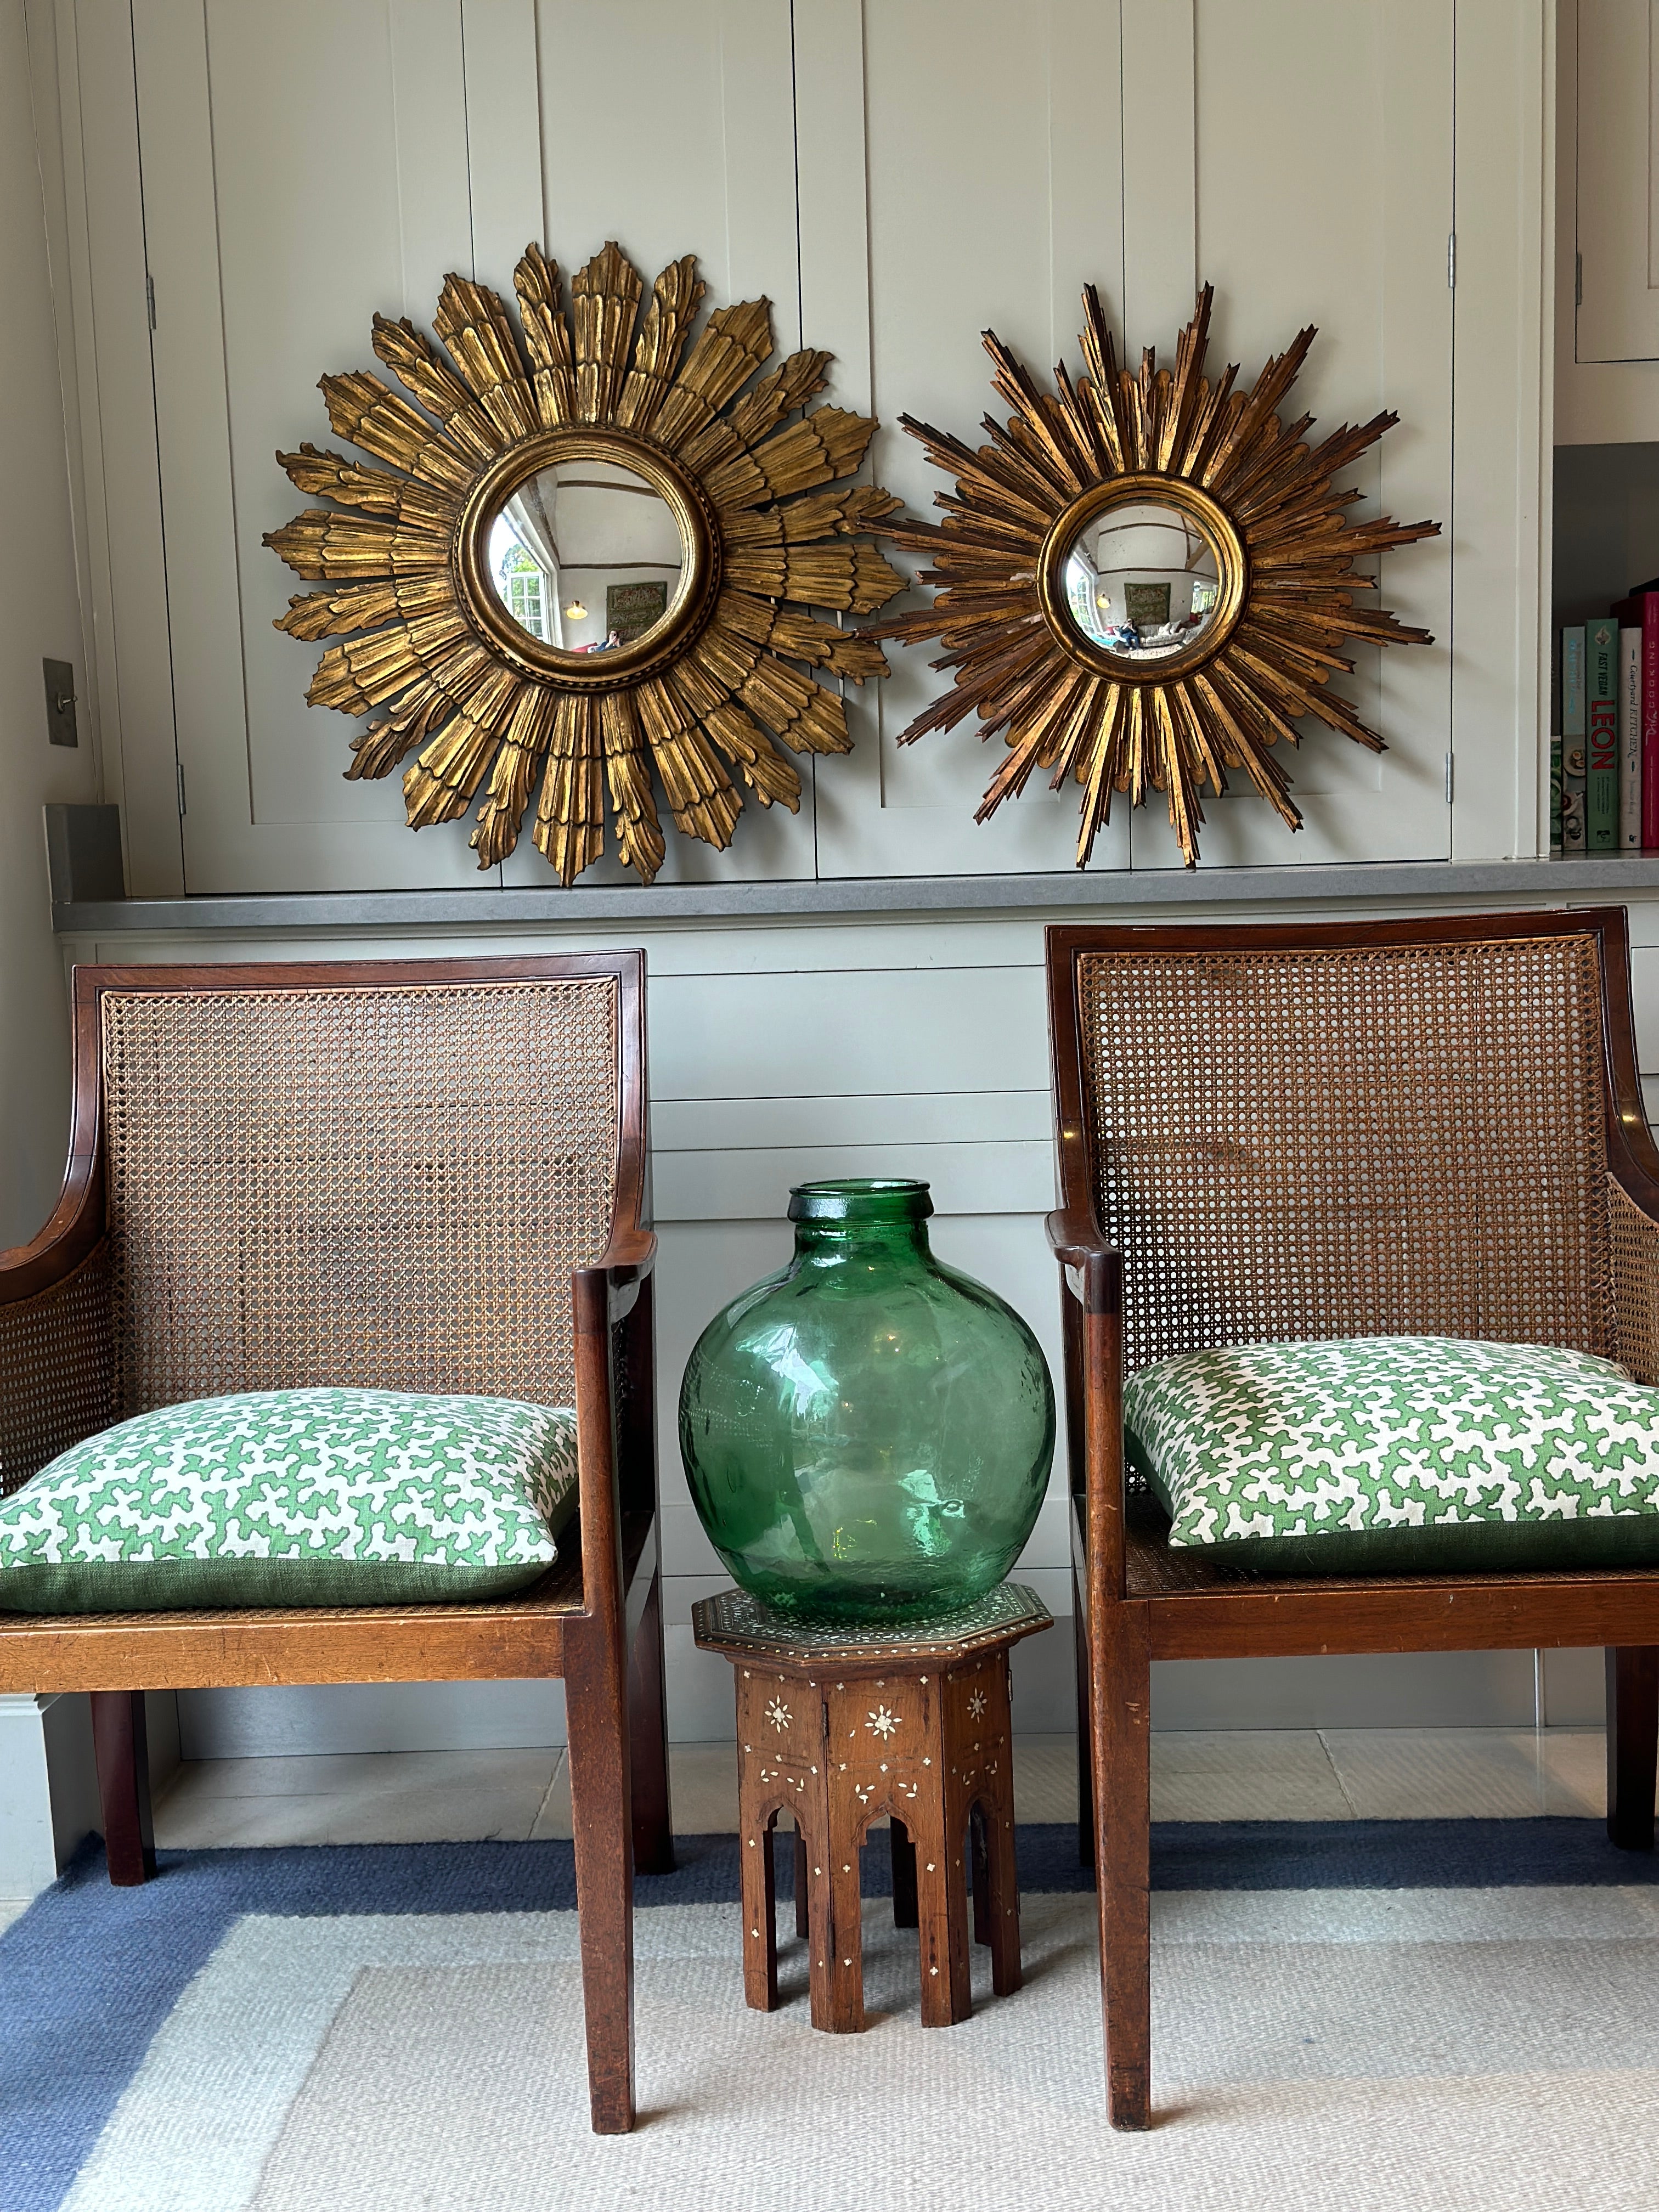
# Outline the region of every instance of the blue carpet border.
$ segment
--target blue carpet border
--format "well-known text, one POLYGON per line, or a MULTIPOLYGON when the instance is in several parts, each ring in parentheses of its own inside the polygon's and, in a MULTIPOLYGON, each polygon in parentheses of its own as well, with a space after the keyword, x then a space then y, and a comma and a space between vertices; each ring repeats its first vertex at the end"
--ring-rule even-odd
MULTIPOLYGON (((0 2170, 7 2212, 56 2212, 161 2026, 227 1932, 246 1914, 307 1917, 532 1911, 573 1908, 576 1892, 571 1844, 550 1842, 241 1849, 161 1853, 159 1879, 137 1889, 112 1889, 98 1843, 84 1845, 62 1878, 0 1936, 0 2170)), ((1152 1885, 1158 1890, 1280 1890, 1547 1886, 1620 1887, 1659 1883, 1655 1855, 1615 1850, 1599 1820, 1540 1819, 1154 1824, 1152 1885)), ((678 1838, 676 1872, 636 1881, 641 1906, 734 1901, 738 1894, 738 1838, 727 1833, 678 1838)), ((1074 1826, 1023 1825, 1017 1837, 1021 1885, 1025 1894, 1087 1892, 1092 1874, 1079 1863, 1074 1826)), ((890 1894, 889 1855, 879 1836, 864 1849, 864 1893, 890 1894)), ((793 1852, 777 1851, 780 1893, 793 1893, 793 1852)))

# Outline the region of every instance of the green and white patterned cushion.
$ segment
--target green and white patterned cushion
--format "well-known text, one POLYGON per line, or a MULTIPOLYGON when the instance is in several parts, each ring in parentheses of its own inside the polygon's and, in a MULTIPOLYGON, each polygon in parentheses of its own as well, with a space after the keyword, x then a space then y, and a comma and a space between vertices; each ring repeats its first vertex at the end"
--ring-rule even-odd
POLYGON ((1170 1516, 1170 1543, 1270 1572, 1343 1573, 1649 1564, 1659 1561, 1659 1395, 1608 1360, 1557 1347, 1419 1337, 1245 1345, 1181 1355, 1136 1371, 1125 1385, 1126 1448, 1170 1516))
POLYGON ((179 1404, 132 1419, 70 1449, 0 1504, 0 1610, 64 1613, 227 1606, 341 1605, 484 1598, 520 1589, 539 1578, 557 1557, 556 1537, 576 1504, 575 1421, 570 1411, 520 1402, 339 1388, 246 1394, 179 1404))

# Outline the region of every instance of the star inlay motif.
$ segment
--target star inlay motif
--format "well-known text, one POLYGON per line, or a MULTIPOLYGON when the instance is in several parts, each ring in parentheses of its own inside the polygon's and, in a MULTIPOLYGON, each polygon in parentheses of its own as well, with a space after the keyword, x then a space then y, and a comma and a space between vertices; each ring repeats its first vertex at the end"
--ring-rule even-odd
POLYGON ((765 1710, 765 1716, 778 1732, 781 1733, 789 1726, 792 1717, 790 1710, 775 1694, 770 1704, 765 1710))
POLYGON ((870 1712, 866 1726, 884 1741, 896 1731, 900 1723, 900 1717, 892 1714, 884 1704, 870 1712))

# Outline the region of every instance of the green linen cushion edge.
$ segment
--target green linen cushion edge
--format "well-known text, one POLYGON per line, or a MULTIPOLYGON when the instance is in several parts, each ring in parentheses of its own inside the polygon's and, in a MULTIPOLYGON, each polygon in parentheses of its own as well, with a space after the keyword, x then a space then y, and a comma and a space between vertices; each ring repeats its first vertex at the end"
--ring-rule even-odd
POLYGON ((577 1505, 575 1423, 570 1410, 477 1397, 324 1388, 191 1401, 138 1416, 71 1447, 0 1503, 0 1611, 62 1614, 191 1608, 450 1602, 504 1595, 538 1580, 558 1559, 557 1536, 577 1505))
POLYGON ((1609 1360, 1559 1347, 1425 1337, 1378 1337, 1238 1346, 1175 1356, 1130 1376, 1124 1400, 1127 1454, 1170 1516, 1170 1544, 1267 1574, 1400 1573, 1646 1566, 1659 1564, 1659 1395, 1609 1360))

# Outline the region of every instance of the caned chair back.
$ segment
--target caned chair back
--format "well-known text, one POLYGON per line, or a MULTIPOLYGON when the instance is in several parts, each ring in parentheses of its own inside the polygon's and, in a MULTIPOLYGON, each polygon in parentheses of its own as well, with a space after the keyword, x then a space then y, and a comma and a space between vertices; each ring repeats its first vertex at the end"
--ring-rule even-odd
POLYGON ((118 1416, 197 1396, 324 1383, 491 1395, 568 1405, 574 1400, 572 1270, 596 1261, 610 1241, 626 1137, 637 1176, 642 1112, 637 954, 561 960, 363 963, 336 968, 82 970, 82 1028, 92 1025, 107 1217, 115 1407, 118 1416))
POLYGON ((1318 927, 1051 930, 1048 964, 1062 1158, 1079 1179, 1065 1202, 1092 1204, 1102 1231, 1123 1255, 1123 1359, 1130 1369, 1190 1349, 1251 1340, 1417 1334, 1555 1344, 1613 1356, 1649 1342, 1659 1253, 1612 1170, 1659 1172, 1636 1085, 1622 911, 1318 927))

